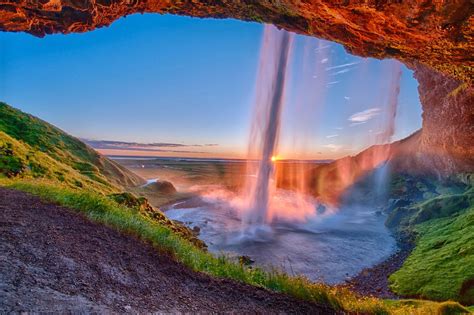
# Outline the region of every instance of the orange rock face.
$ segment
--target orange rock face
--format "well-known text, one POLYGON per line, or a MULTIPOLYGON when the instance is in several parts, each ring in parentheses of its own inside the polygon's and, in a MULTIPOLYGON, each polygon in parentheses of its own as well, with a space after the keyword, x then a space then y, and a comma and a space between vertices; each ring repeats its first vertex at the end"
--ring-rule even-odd
POLYGON ((414 75, 419 83, 418 89, 421 103, 423 107, 423 122, 420 146, 418 150, 423 152, 427 156, 431 156, 432 167, 443 169, 446 174, 458 171, 469 172, 474 172, 474 86, 442 75, 419 65, 415 70, 414 75))
POLYGON ((120 17, 135 13, 151 12, 179 14, 199 17, 232 18, 270 23, 294 32, 323 38, 343 44, 348 51, 356 55, 379 58, 396 58, 410 65, 416 61, 444 73, 472 83, 474 70, 474 5, 470 0, 430 1, 409 0, 404 1, 368 0, 311 0, 303 1, 297 0, 263 1, 247 0, 234 1, 228 0, 195 0, 191 1, 175 0, 0 0, 0 30, 9 31, 23 31, 38 36, 54 33, 84 32, 108 25, 120 17))
POLYGON ((229 18, 270 23, 291 31, 326 39, 343 44, 349 52, 360 56, 380 58, 396 58, 415 70, 415 75, 420 83, 419 92, 424 112, 421 142, 424 151, 452 156, 453 160, 443 160, 447 169, 474 170, 471 163, 466 164, 473 156, 473 139, 474 30, 474 5, 471 0, 433 1, 408 0, 404 1, 370 0, 238 0, 44 0, 0 0, 0 31, 23 31, 38 36, 55 33, 84 32, 108 25, 120 17, 135 13, 152 12, 194 16, 199 17, 229 18))

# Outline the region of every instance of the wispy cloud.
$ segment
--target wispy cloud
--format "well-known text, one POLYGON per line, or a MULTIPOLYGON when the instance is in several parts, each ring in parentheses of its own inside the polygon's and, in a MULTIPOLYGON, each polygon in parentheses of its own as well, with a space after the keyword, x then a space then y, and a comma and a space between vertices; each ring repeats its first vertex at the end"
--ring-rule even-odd
POLYGON ((330 86, 338 83, 341 81, 331 81, 333 82, 329 82, 328 81, 327 86, 330 86))
POLYGON ((347 68, 330 74, 332 76, 334 76, 346 73, 351 71, 351 69, 347 68))
POLYGON ((321 61, 322 65, 323 64, 327 63, 329 59, 327 58, 323 58, 321 61))
POLYGON ((352 123, 348 126, 352 127, 357 126, 363 124, 364 124, 367 122, 365 121, 361 122, 358 122, 352 123))
POLYGON ((338 130, 342 130, 345 128, 341 127, 334 127, 334 129, 338 130))
POLYGON ((353 66, 358 64, 361 62, 350 62, 352 63, 348 63, 334 66, 328 67, 327 66, 326 71, 330 71, 331 70, 343 68, 353 66))
POLYGON ((326 49, 331 47, 331 45, 324 45, 326 46, 322 46, 315 49, 313 50, 316 52, 326 49))
POLYGON ((329 149, 330 151, 335 152, 339 151, 342 147, 342 145, 332 144, 327 144, 322 147, 324 147, 329 149))
POLYGON ((348 96, 344 96, 344 99, 348 101, 350 100, 350 97, 348 96))
POLYGON ((331 135, 327 135, 326 138, 331 139, 329 138, 334 138, 340 136, 337 134, 333 134, 331 135))
POLYGON ((219 145, 217 144, 194 144, 172 143, 161 142, 151 143, 126 142, 122 141, 97 140, 81 139, 94 149, 105 150, 105 149, 112 150, 137 151, 150 152, 155 152, 186 153, 205 153, 200 151, 186 150, 187 148, 191 149, 193 148, 214 147, 219 145))
POLYGON ((348 120, 354 123, 357 123, 366 122, 370 120, 376 116, 380 114, 380 108, 371 108, 369 109, 355 113, 348 118, 348 120))

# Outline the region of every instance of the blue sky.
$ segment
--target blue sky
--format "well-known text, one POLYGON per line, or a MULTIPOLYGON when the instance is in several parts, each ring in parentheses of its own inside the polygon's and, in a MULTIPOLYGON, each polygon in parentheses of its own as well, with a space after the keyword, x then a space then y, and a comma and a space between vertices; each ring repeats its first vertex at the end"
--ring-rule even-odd
MULTIPOLYGON (((203 152, 208 156, 229 157, 243 157, 246 152, 254 98, 255 84, 263 25, 230 20, 200 19, 146 14, 127 16, 108 27, 84 34, 55 35, 40 39, 27 34, 17 33, 0 33, 0 100, 39 117, 78 137, 92 139, 144 143, 163 143, 186 144, 180 151, 203 152)), ((364 59, 347 54, 340 45, 302 36, 296 36, 292 55, 291 70, 280 145, 283 157, 294 158, 292 154, 309 158, 331 158, 354 153, 375 142, 373 135, 383 128, 383 112, 392 61, 364 59), (363 124, 352 126, 351 116, 375 108, 379 110, 363 124)), ((403 67, 403 71, 394 139, 405 137, 421 127, 421 109, 417 93, 417 84, 410 71, 403 67)), ((203 153, 180 153, 159 149, 146 155, 203 155, 203 153)))

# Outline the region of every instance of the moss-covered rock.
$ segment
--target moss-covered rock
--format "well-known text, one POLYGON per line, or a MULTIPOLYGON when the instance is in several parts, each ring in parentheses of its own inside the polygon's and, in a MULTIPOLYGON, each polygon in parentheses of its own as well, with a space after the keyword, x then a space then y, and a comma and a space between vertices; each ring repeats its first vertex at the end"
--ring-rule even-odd
POLYGON ((465 194, 445 196, 438 197, 431 199, 415 208, 418 209, 410 221, 410 224, 418 224, 433 219, 448 217, 456 214, 461 212, 466 209, 474 205, 474 195, 470 193, 465 193, 465 194))
POLYGON ((398 229, 408 224, 409 220, 413 215, 416 211, 415 209, 408 207, 398 207, 391 211, 388 215, 385 224, 387 227, 392 228, 398 229))
POLYGON ((172 183, 168 181, 161 181, 157 180, 157 181, 151 183, 145 186, 144 189, 145 190, 149 192, 154 192, 162 194, 169 195, 177 193, 176 189, 172 183))
POLYGON ((447 302, 440 303, 440 304, 437 311, 437 315, 452 315, 469 314, 470 312, 469 310, 459 304, 459 303, 449 301, 447 302))
MULTIPOLYGON (((394 199, 386 208, 387 217, 386 225, 400 234, 404 234, 416 237, 416 246, 400 270, 390 276, 391 287, 393 291, 401 295, 440 300, 455 300, 468 305, 474 303, 474 289, 471 281, 474 277, 474 194, 471 184, 471 176, 466 174, 441 180, 427 177, 423 178, 398 174, 391 183, 392 196, 404 192, 406 197, 405 202, 396 203, 394 199)), ((438 310, 438 314, 458 314, 463 312, 457 304, 443 303, 438 310)))

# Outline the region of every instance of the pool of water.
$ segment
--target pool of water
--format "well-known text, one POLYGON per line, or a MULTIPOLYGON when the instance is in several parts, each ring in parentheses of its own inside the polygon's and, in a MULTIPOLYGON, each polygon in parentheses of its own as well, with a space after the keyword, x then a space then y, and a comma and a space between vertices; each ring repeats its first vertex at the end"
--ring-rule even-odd
POLYGON ((294 275, 302 274, 314 281, 321 281, 331 284, 340 283, 364 269, 384 260, 396 250, 396 243, 389 231, 384 225, 385 217, 376 209, 370 206, 359 205, 343 206, 335 211, 323 211, 315 203, 314 214, 304 222, 277 221, 268 226, 255 227, 250 234, 248 228, 243 230, 239 212, 231 203, 224 199, 197 198, 190 202, 177 203, 166 210, 166 215, 173 220, 178 220, 190 227, 200 227, 200 238, 207 243, 211 252, 237 256, 244 255, 248 256, 258 265, 268 269, 276 267, 294 275))

